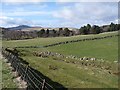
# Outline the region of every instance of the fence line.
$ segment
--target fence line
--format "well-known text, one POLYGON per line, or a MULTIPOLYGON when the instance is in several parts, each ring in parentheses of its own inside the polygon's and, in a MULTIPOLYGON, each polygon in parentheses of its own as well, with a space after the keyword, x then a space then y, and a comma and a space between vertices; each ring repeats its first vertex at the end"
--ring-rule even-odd
POLYGON ((45 78, 42 79, 36 72, 31 69, 33 68, 28 65, 23 63, 22 63, 21 59, 17 56, 14 55, 14 54, 3 49, 2 51, 2 55, 7 59, 10 64, 11 62, 11 65, 15 71, 17 71, 19 76, 21 76, 21 79, 27 82, 28 86, 28 88, 31 88, 35 90, 55 90, 55 88, 54 88, 49 84, 46 82, 45 78))
MULTIPOLYGON (((43 79, 32 70, 30 68, 28 69, 32 71, 30 72, 32 72, 37 76, 39 77, 39 79, 43 80, 43 79)), ((31 73, 31 74, 32 74, 33 73, 31 73)))
POLYGON ((60 42, 55 43, 42 46, 20 46, 14 48, 43 48, 55 46, 65 44, 77 42, 85 41, 89 41, 92 40, 90 41, 94 40, 98 40, 108 38, 119 36, 119 34, 114 35, 104 36, 100 37, 102 36, 98 37, 88 38, 82 39, 72 40, 68 41, 60 42))
POLYGON ((118 35, 110 35, 108 36, 96 37, 90 38, 80 39, 67 41, 61 42, 56 43, 43 46, 43 47, 47 47, 56 46, 58 45, 71 43, 84 41, 94 40, 98 40, 102 39, 109 38, 117 36, 120 36, 118 35))

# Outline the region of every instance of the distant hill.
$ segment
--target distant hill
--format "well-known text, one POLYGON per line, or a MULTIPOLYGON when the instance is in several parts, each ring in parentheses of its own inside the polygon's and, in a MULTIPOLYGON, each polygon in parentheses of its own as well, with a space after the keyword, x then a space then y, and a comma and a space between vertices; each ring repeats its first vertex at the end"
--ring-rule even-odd
MULTIPOLYGON (((74 30, 72 31, 77 30, 79 30, 77 28, 69 27, 57 27, 53 28, 51 27, 47 27, 33 26, 23 25, 18 25, 20 26, 6 28, 4 29, 9 30, 16 30, 29 31, 35 31, 33 30, 38 31, 42 29, 47 30, 47 29, 51 30, 55 29, 53 30, 59 30, 59 28, 64 28, 62 29, 68 28, 70 30, 74 30)), ((5 27, 0 27, 4 30, 3 28, 5 27)))
POLYGON ((28 28, 32 28, 30 26, 24 25, 20 25, 16 27, 14 27, 6 28, 9 30, 20 30, 28 28))

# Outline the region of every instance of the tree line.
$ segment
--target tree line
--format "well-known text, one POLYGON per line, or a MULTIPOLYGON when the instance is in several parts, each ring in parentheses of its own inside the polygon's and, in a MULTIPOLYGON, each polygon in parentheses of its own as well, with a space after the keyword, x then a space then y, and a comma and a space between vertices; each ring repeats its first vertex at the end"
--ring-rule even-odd
POLYGON ((110 25, 106 25, 102 26, 95 25, 91 26, 92 25, 88 24, 87 25, 80 28, 76 30, 71 30, 68 28, 59 28, 59 30, 52 29, 52 30, 47 29, 46 31, 43 27, 42 29, 38 31, 38 30, 29 31, 15 30, 8 30, 4 28, 2 28, 2 35, 3 39, 10 40, 14 40, 27 39, 43 37, 45 38, 50 37, 59 37, 61 36, 66 37, 76 35, 82 35, 93 34, 97 34, 105 32, 117 31, 120 30, 120 24, 116 24, 112 23, 110 25))
POLYGON ((81 34, 85 34, 83 35, 90 34, 97 34, 105 32, 118 31, 120 28, 120 24, 116 24, 112 23, 110 25, 102 26, 101 27, 97 25, 90 26, 92 25, 88 24, 87 25, 82 27, 79 29, 80 33, 81 34))

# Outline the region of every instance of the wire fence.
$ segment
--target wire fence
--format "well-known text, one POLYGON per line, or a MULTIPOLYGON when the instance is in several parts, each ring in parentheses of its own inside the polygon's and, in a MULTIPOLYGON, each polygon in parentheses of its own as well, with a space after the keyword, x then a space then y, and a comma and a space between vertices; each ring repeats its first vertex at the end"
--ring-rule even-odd
POLYGON ((9 52, 5 50, 2 50, 2 54, 7 60, 7 62, 11 63, 12 68, 13 66, 14 72, 15 70, 18 74, 18 76, 20 76, 22 80, 26 81, 27 83, 27 87, 28 85, 27 89, 30 90, 55 90, 55 88, 54 88, 49 84, 47 82, 45 79, 46 78, 44 78, 39 75, 38 74, 33 68, 28 65, 30 64, 26 64, 21 61, 21 58, 15 55, 14 54, 14 53, 9 52))

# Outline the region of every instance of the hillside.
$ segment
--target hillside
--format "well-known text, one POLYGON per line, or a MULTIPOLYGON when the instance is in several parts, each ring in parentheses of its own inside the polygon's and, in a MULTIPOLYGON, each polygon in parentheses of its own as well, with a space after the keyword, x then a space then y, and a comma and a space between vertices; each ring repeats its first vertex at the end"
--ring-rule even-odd
POLYGON ((7 28, 9 30, 20 30, 28 28, 32 28, 30 26, 24 25, 19 25, 19 26, 7 28))
MULTIPOLYGON (((107 38, 99 40, 95 40, 80 42, 71 43, 45 48, 17 48, 21 57, 28 62, 29 62, 30 66, 36 69, 46 76, 50 78, 52 80, 61 84, 65 87, 70 88, 117 88, 118 82, 118 76, 114 74, 118 72, 117 68, 118 52, 118 38, 116 35, 115 37, 107 38), (79 59, 84 59, 82 58, 89 58, 82 61, 79 59), (105 69, 109 66, 111 66, 111 69, 105 69), (91 61, 92 58, 95 58, 95 61, 91 61), (47 54, 49 52, 52 54, 47 54)), ((82 39, 86 38, 99 37, 118 34, 118 32, 111 32, 109 33, 104 33, 96 35, 81 35, 69 37, 65 37, 47 38, 38 38, 26 40, 19 40, 3 41, 3 47, 28 46, 41 46, 50 44, 62 41, 66 41, 73 40, 82 39)), ((55 85, 52 85, 57 88, 59 88, 55 85)))

